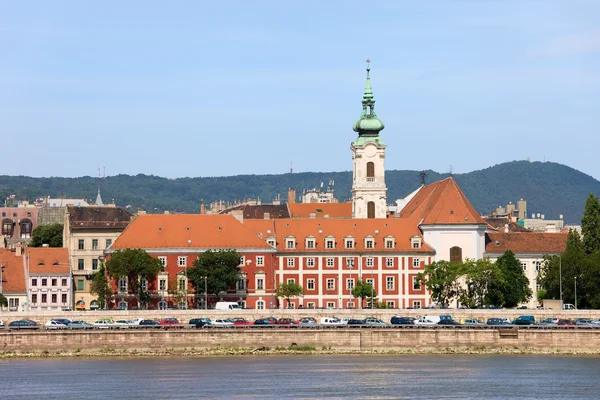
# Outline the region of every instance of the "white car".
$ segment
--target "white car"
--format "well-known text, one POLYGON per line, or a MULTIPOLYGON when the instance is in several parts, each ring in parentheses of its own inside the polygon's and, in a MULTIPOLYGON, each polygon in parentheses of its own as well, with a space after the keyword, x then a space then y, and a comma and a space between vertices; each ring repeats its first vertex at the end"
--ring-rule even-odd
POLYGON ((325 317, 320 319, 319 324, 323 326, 334 326, 338 327, 343 325, 340 319, 339 319, 335 317, 325 317))
POLYGON ((136 325, 136 326, 140 324, 140 322, 144 320, 143 318, 135 318, 127 321, 130 323, 128 324, 132 325, 136 325))
POLYGON ((51 320, 45 323, 46 330, 47 329, 66 329, 68 328, 68 324, 64 323, 63 321, 51 320))
POLYGON ((121 319, 113 321, 116 328, 121 328, 126 329, 130 328, 135 325, 134 323, 128 320, 121 319))
POLYGON ((233 322, 231 320, 225 319, 214 319, 210 324, 211 326, 216 327, 233 327, 235 326, 233 322))
POLYGON ((95 328, 104 329, 113 329, 117 327, 112 319, 105 318, 105 319, 96 320, 93 324, 95 328))

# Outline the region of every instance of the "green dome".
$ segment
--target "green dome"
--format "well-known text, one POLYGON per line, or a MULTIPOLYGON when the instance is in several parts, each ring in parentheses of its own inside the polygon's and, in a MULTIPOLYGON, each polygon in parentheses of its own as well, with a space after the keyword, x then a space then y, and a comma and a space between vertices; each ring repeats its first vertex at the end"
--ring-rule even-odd
POLYGON ((360 134, 377 134, 385 128, 384 123, 377 118, 373 118, 368 114, 366 118, 362 118, 355 122, 352 129, 360 134))
POLYGON ((381 130, 385 127, 383 122, 377 118, 374 108, 375 102, 371 86, 370 75, 370 69, 368 66, 367 71, 366 84, 363 96, 362 104, 363 108, 360 118, 353 126, 353 130, 361 135, 369 136, 377 136, 381 130))

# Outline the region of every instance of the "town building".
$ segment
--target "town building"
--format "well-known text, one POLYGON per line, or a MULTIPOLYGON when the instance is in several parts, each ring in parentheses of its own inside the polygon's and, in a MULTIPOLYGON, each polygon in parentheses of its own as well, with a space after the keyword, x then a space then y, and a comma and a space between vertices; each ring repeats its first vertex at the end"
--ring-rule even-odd
MULTIPOLYGON (((11 312, 15 312, 26 309, 27 304, 26 272, 23 254, 23 250, 21 246, 17 246, 11 249, 0 248, 0 292, 8 299, 8 304, 7 311, 11 312)), ((5 307, 0 307, 1 310, 5 307)))
POLYGON ((73 309, 72 277, 68 248, 60 248, 40 247, 38 248, 26 248, 23 260, 25 264, 25 268, 28 272, 27 281, 28 296, 27 301, 30 310, 42 311, 47 310, 54 310, 73 309))
POLYGON ((123 207, 111 206, 94 206, 80 207, 72 205, 67 205, 64 223, 63 247, 68 248, 74 283, 73 290, 75 309, 97 308, 96 296, 90 293, 90 285, 92 281, 92 275, 98 268, 103 259, 105 250, 111 246, 131 221, 133 215, 123 207))
POLYGON ((13 248, 17 246, 25 246, 31 238, 32 233, 37 224, 39 208, 29 204, 17 207, 0 207, 0 212, 2 224, 2 235, 3 239, 0 246, 6 248, 13 248))

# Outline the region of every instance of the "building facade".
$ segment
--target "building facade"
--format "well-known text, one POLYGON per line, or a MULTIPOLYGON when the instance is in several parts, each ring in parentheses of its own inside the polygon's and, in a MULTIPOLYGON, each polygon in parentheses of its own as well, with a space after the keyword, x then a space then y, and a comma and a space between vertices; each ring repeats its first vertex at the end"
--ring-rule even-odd
POLYGON ((73 307, 72 278, 68 249, 64 248, 56 248, 43 247, 39 248, 27 248, 24 259, 25 267, 28 272, 27 281, 27 301, 29 305, 29 309, 38 311, 72 309, 73 307))

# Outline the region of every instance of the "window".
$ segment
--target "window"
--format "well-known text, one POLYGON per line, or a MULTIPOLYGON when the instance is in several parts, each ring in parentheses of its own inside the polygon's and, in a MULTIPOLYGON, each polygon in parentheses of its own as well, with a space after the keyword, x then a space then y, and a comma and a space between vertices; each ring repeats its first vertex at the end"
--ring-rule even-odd
POLYGON ((539 284, 536 284, 536 291, 540 291, 542 288, 543 287, 539 284))
POLYGON ((67 281, 66 277, 65 279, 64 277, 61 281, 61 286, 65 287, 68 286, 67 281))
POLYGON ((83 291, 85 287, 85 281, 82 279, 78 279, 77 284, 77 290, 79 291, 83 291))
POLYGON ((371 267, 371 269, 374 265, 374 259, 372 258, 367 258, 366 261, 366 267, 371 267))
POLYGON ((326 248, 329 249, 334 249, 335 247, 335 241, 332 239, 326 239, 326 248))
POLYGON ((33 304, 36 304, 37 302, 37 294, 32 294, 31 300, 33 304))
POLYGON ((412 247, 413 248, 421 248, 421 238, 419 237, 415 237, 411 239, 412 247))
POLYGON ((355 307, 354 302, 348 302, 347 305, 347 307, 351 309, 355 307))
POLYGON ((421 301, 413 301, 412 304, 413 309, 421 309, 421 301))
POLYGON ((256 289, 259 290, 264 290, 264 279, 262 278, 257 278, 256 281, 256 289))
POLYGON ((61 294, 61 302, 62 304, 66 304, 67 302, 67 295, 68 294, 65 293, 61 294))
POLYGON ((369 249, 375 248, 374 247, 374 240, 372 239, 369 239, 365 240, 365 247, 369 249))
POLYGON ((37 278, 32 278, 32 282, 31 285, 33 286, 37 286, 37 278))
POLYGON ((286 240, 286 248, 289 249, 294 249, 295 247, 295 240, 291 239, 287 239, 289 240, 286 240))
POLYGON ((386 303, 388 308, 393 308, 391 309, 395 308, 395 301, 387 301, 386 303))
POLYGON ((264 256, 257 256, 256 259, 256 265, 259 266, 264 266, 264 256))
POLYGON ((78 249, 80 250, 84 250, 85 248, 84 244, 84 240, 83 239, 79 239, 78 242, 78 249))
POLYGON ((535 267, 536 271, 540 272, 539 271, 541 270, 541 266, 542 262, 540 261, 536 261, 535 263, 535 267))
POLYGON ((256 308, 259 310, 263 310, 265 307, 265 302, 262 300, 260 300, 256 302, 256 308))
POLYGON ((350 257, 347 257, 346 260, 346 265, 349 269, 350 268, 354 267, 354 258, 350 257))
POLYGON ((315 279, 307 279, 307 290, 314 290, 315 288, 315 279))
POLYGON ((2 224, 2 234, 6 236, 11 237, 13 233, 13 222, 10 220, 4 220, 2 224))
POLYGON ((97 270, 98 268, 98 259, 92 259, 92 270, 97 270))
POLYGON ((351 249, 354 248, 354 240, 352 239, 346 239, 345 242, 345 248, 351 249))
POLYGON ((236 282, 236 290, 239 291, 245 291, 246 289, 246 281, 245 279, 241 279, 236 282))
POLYGON ((307 239, 306 242, 306 248, 309 249, 314 249, 315 247, 315 240, 313 239, 307 239))
POLYGON ((78 270, 84 270, 85 265, 84 260, 85 259, 78 259, 78 270))
MULTIPOLYGON (((274 239, 271 239, 267 240, 267 242, 270 246, 275 247, 276 245, 276 243, 274 239)), ((263 304, 264 306, 264 301, 263 304)))
POLYGON ((92 249, 94 250, 98 250, 98 239, 92 239, 92 249))
POLYGON ((47 280, 46 278, 42 278, 41 285, 43 286, 47 286, 47 280))
POLYGON ((365 280, 366 283, 371 285, 372 287, 374 283, 374 279, 373 278, 369 278, 365 280))
POLYGON ((120 278, 118 282, 119 291, 122 292, 126 292, 127 290, 127 278, 120 278))
POLYGON ((313 258, 307 258, 306 261, 306 266, 309 267, 314 267, 315 265, 315 259, 313 258))
POLYGON ((288 278, 287 281, 288 284, 295 283, 295 279, 293 278, 288 278))
POLYGON ((527 269, 527 264, 526 262, 522 262, 521 265, 523 269, 523 271, 526 271, 527 269))
POLYGON ((412 266, 415 268, 419 268, 420 266, 420 259, 418 258, 413 258, 412 262, 412 266))
POLYGON ((186 279, 183 277, 182 277, 178 279, 178 290, 181 291, 185 291, 186 289, 186 279))
POLYGON ((386 288, 389 292, 389 290, 394 290, 395 285, 394 278, 395 277, 389 276, 387 277, 386 278, 386 288))
POLYGON ((160 279, 159 282, 159 290, 163 291, 167 289, 167 280, 165 279, 160 279))
POLYGON ((242 266, 245 266, 245 256, 241 256, 240 259, 240 264, 238 265, 242 266))
POLYGON ((51 286, 56 287, 57 285, 57 280, 56 278, 52 278, 51 281, 51 286))
POLYGON ((327 289, 330 290, 334 290, 335 288, 335 279, 328 278, 326 282, 327 284, 327 289))
POLYGON ((327 308, 334 308, 335 306, 335 302, 327 302, 327 308))
POLYGON ((367 203, 367 218, 375 218, 375 203, 371 201, 367 203))
POLYGON ((51 297, 51 303, 56 304, 57 302, 57 294, 52 294, 51 297))
POLYGON ((329 267, 333 267, 334 265, 334 259, 332 258, 327 258, 326 261, 326 266, 329 267))
POLYGON ((19 299, 17 298, 9 298, 9 309, 14 309, 18 308, 19 304, 19 299))
POLYGON ((146 278, 142 278, 140 281, 140 289, 144 292, 146 292, 148 289, 148 280, 146 278))
POLYGON ((106 248, 110 247, 112 244, 112 239, 106 239, 106 248))
POLYGON ((187 257, 185 256, 179 256, 178 259, 178 266, 183 267, 185 267, 187 263, 187 257))
POLYGON ((313 302, 308 302, 306 308, 313 309, 315 308, 315 303, 313 302))
POLYGON ((462 250, 459 246, 455 246, 451 248, 450 249, 450 262, 453 263, 461 263, 462 261, 462 250))
POLYGON ((385 248, 389 249, 393 249, 394 247, 394 240, 392 239, 386 239, 385 242, 385 248))
POLYGON ((386 266, 389 267, 393 267, 394 265, 394 259, 390 257, 386 258, 386 266))
POLYGON ((413 290, 420 290, 421 288, 421 284, 419 280, 418 281, 418 277, 414 276, 412 278, 412 284, 413 290))
POLYGON ((287 266, 290 267, 294 267, 294 260, 295 262, 294 258, 287 258, 287 266))
POLYGON ((158 259, 162 264, 164 268, 165 267, 167 266, 167 257, 165 256, 159 256, 158 259))
POLYGON ((372 182, 374 181, 375 173, 375 167, 373 162, 367 162, 366 166, 367 172, 367 178, 374 178, 370 180, 368 179, 366 180, 372 182))
POLYGON ((352 278, 346 280, 346 286, 347 290, 353 290, 354 286, 354 279, 352 278))
POLYGON ((21 238, 29 238, 31 237, 32 229, 32 222, 29 220, 22 220, 20 224, 21 228, 21 238))
POLYGON ((47 294, 42 294, 41 297, 41 302, 43 303, 47 303, 47 294))

